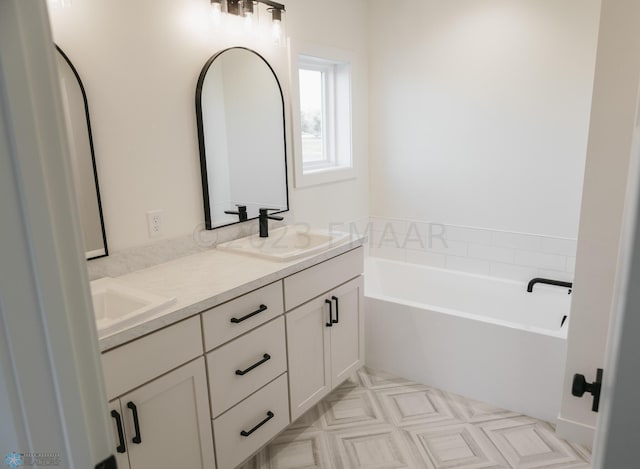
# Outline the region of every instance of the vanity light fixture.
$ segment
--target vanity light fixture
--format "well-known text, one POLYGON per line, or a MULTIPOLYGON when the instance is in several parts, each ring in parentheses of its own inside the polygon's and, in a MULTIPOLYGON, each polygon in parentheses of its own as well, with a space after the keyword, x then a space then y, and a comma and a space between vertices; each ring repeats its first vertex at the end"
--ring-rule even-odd
POLYGON ((271 0, 210 0, 212 11, 212 16, 216 25, 219 24, 222 18, 225 14, 243 17, 245 22, 245 28, 252 29, 254 24, 258 22, 256 5, 262 4, 267 6, 267 11, 271 12, 271 29, 273 38, 277 43, 281 42, 283 34, 282 21, 282 13, 285 12, 285 5, 271 0))
POLYGON ((222 1, 220 0, 210 0, 211 4, 211 15, 215 25, 219 25, 222 19, 222 1))

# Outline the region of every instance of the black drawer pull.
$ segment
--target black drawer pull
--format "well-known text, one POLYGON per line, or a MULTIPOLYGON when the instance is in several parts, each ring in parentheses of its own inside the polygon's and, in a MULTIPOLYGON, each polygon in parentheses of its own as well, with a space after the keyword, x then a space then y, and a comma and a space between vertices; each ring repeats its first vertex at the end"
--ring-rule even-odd
POLYGON ((263 359, 254 364, 248 368, 244 370, 237 370, 236 369, 235 374, 241 376, 246 374, 271 359, 271 356, 266 353, 263 355, 263 359))
POLYGON ((122 425, 122 420, 120 414, 115 410, 111 410, 111 415, 116 421, 119 444, 116 448, 118 453, 125 453, 126 451, 123 428, 122 425))
POLYGON ((335 301, 336 315, 336 319, 332 321, 335 324, 339 323, 339 301, 338 297, 334 296, 332 296, 331 299, 335 301))
POLYGON ((231 323, 237 324, 250 318, 268 309, 266 305, 262 304, 261 304, 257 310, 249 314, 238 319, 239 318, 232 317, 230 320, 231 323))
POLYGON ((244 437, 248 437, 249 436, 258 429, 270 420, 275 416, 273 412, 269 411, 267 413, 267 417, 262 421, 252 428, 251 430, 247 431, 243 430, 240 434, 244 437))
POLYGON ((325 303, 329 305, 329 321, 326 323, 326 327, 332 327, 333 325, 333 319, 332 308, 333 304, 331 300, 325 299, 325 303))
POLYGON ((132 402, 128 402, 127 407, 132 410, 134 424, 135 434, 132 440, 133 443, 140 444, 141 442, 141 437, 139 423, 138 414, 136 405, 132 402))

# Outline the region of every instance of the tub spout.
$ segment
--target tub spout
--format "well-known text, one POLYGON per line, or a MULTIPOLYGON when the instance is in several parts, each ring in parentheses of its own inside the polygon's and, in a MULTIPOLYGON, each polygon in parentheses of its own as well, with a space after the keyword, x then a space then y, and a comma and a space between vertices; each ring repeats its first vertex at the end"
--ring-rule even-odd
POLYGON ((527 288, 527 292, 532 292, 535 284, 539 283, 569 288, 569 294, 571 293, 573 286, 573 282, 568 282, 549 279, 543 278, 534 278, 529 281, 527 288))

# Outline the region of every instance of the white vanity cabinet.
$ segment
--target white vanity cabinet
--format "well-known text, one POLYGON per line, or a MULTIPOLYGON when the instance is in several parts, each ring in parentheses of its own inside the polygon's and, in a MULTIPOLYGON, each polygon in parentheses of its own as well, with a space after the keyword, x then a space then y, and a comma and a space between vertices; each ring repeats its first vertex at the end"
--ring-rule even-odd
POLYGON ((112 412, 116 445, 116 456, 119 468, 140 469, 172 469, 177 468, 210 469, 215 467, 212 434, 209 416, 206 378, 203 358, 197 359, 133 391, 110 403, 110 408, 119 413, 120 419, 112 412))
POLYGON ((362 365, 364 359, 363 308, 363 248, 359 247, 292 274, 181 321, 104 352, 102 358, 110 414, 113 422, 116 460, 121 469, 215 469, 233 469, 246 460, 362 365))
POLYGON ((114 428, 115 451, 118 467, 129 469, 171 469, 178 467, 189 469, 210 469, 215 467, 214 449, 210 417, 205 364, 202 355, 202 337, 199 317, 194 317, 171 326, 102 354, 102 359, 110 411, 114 428))
POLYGON ((363 304, 362 249, 357 249, 306 270, 285 279, 285 305, 294 305, 308 301, 286 313, 286 320, 291 420, 295 420, 325 396, 364 363, 363 304), (333 285, 334 289, 326 289, 327 285, 333 285), (301 294, 303 288, 308 295, 301 294))

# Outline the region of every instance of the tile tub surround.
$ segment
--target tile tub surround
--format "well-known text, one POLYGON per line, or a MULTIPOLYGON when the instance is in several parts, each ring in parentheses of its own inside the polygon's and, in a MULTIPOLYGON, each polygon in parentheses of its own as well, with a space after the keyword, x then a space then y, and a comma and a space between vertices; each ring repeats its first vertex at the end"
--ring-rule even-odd
MULTIPOLYGON (((527 281, 534 277, 545 277, 572 282, 574 274, 577 240, 571 239, 442 224, 433 222, 427 222, 379 217, 372 217, 366 230, 370 238, 370 255, 383 258, 503 278, 520 281, 527 281)), ((361 228, 353 231, 362 232, 361 228)))
POLYGON ((297 272, 361 246, 365 239, 361 237, 353 237, 348 241, 319 254, 288 262, 276 262, 213 249, 178 259, 143 270, 117 277, 127 284, 155 294, 176 298, 176 303, 152 318, 113 334, 99 339, 99 348, 103 352, 170 325, 297 272))
POLYGON ((548 423, 377 371, 362 369, 355 375, 291 425, 266 447, 249 460, 241 469, 296 469, 321 468, 325 469, 378 468, 551 468, 590 468, 591 453, 587 448, 569 443, 556 437, 554 427, 548 423))

